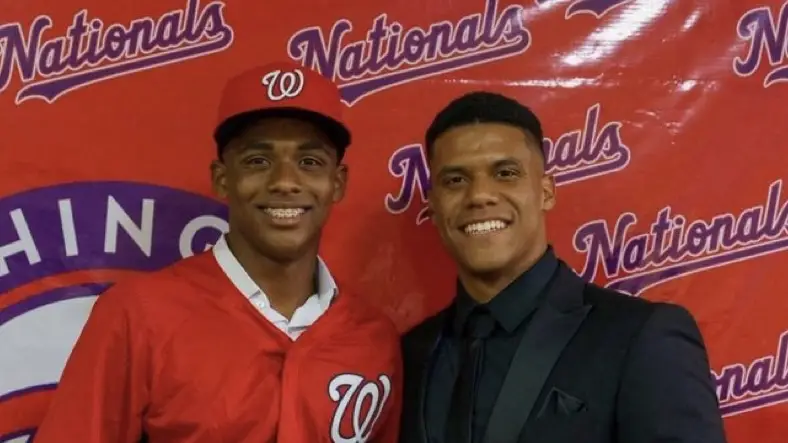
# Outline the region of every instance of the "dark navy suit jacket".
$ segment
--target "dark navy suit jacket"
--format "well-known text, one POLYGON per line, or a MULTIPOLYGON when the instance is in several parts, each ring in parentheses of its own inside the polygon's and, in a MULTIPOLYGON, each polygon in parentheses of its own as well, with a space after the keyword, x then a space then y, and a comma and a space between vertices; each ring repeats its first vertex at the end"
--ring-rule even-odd
MULTIPOLYGON (((521 340, 492 411, 483 440, 488 443, 725 443, 724 429, 704 344, 696 322, 688 311, 678 305, 650 302, 585 283, 565 263, 560 263, 543 300, 533 315, 521 340)), ((403 337, 405 385, 401 443, 427 443, 424 415, 425 395, 432 354, 449 318, 451 307, 414 328, 403 337)))

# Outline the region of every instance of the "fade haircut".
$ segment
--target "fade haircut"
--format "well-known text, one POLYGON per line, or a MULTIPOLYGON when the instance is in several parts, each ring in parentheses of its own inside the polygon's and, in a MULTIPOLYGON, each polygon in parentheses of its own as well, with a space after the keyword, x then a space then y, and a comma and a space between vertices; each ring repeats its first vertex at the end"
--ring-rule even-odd
POLYGON ((438 137, 449 130, 459 126, 477 123, 500 123, 514 126, 522 130, 528 135, 534 138, 535 147, 542 157, 543 162, 547 159, 543 149, 543 133, 540 121, 534 112, 514 99, 500 94, 484 91, 476 91, 464 95, 452 101, 437 114, 428 128, 425 137, 426 158, 430 161, 433 156, 434 144, 438 137))

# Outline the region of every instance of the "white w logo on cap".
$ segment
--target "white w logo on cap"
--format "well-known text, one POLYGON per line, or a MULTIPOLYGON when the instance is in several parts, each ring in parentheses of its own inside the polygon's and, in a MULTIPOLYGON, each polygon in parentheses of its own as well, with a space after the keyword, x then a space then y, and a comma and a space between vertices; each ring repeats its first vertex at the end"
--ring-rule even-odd
POLYGON ((304 85, 304 74, 300 69, 296 69, 290 72, 284 72, 277 70, 270 72, 263 76, 261 80, 262 85, 267 87, 267 96, 272 101, 280 101, 289 98, 294 98, 302 92, 304 85))

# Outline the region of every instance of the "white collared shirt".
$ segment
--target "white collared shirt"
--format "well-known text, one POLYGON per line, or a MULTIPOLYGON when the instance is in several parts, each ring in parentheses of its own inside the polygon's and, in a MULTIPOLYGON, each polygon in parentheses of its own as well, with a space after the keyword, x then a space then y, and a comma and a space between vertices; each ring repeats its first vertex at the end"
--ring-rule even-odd
POLYGON ((291 338, 295 340, 326 311, 337 292, 337 286, 325 263, 318 257, 317 277, 318 281, 318 292, 309 297, 294 313, 290 321, 272 307, 268 298, 265 294, 246 272, 228 247, 225 237, 223 235, 213 248, 213 254, 219 266, 233 284, 253 305, 265 318, 291 338))

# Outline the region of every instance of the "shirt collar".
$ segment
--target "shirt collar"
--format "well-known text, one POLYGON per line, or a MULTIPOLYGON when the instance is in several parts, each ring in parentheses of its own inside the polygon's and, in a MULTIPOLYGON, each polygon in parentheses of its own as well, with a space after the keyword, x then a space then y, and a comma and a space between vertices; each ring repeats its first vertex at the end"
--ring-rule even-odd
MULTIPOLYGON (((226 241, 225 236, 221 236, 212 249, 215 258, 218 264, 228 278, 238 290, 247 298, 251 298, 257 295, 261 295, 266 306, 269 306, 269 301, 266 295, 252 279, 238 261, 228 246, 226 241)), ((315 294, 322 309, 327 309, 338 290, 337 285, 326 264, 320 257, 318 257, 317 274, 317 293, 315 294)))
MULTIPOLYGON (((507 332, 511 333, 530 316, 537 306, 541 295, 558 268, 558 260, 551 246, 548 246, 547 250, 537 262, 513 281, 485 305, 489 313, 507 332)), ((452 326, 455 333, 460 333, 464 328, 470 314, 480 305, 470 296, 460 282, 458 282, 454 321, 452 326)))

